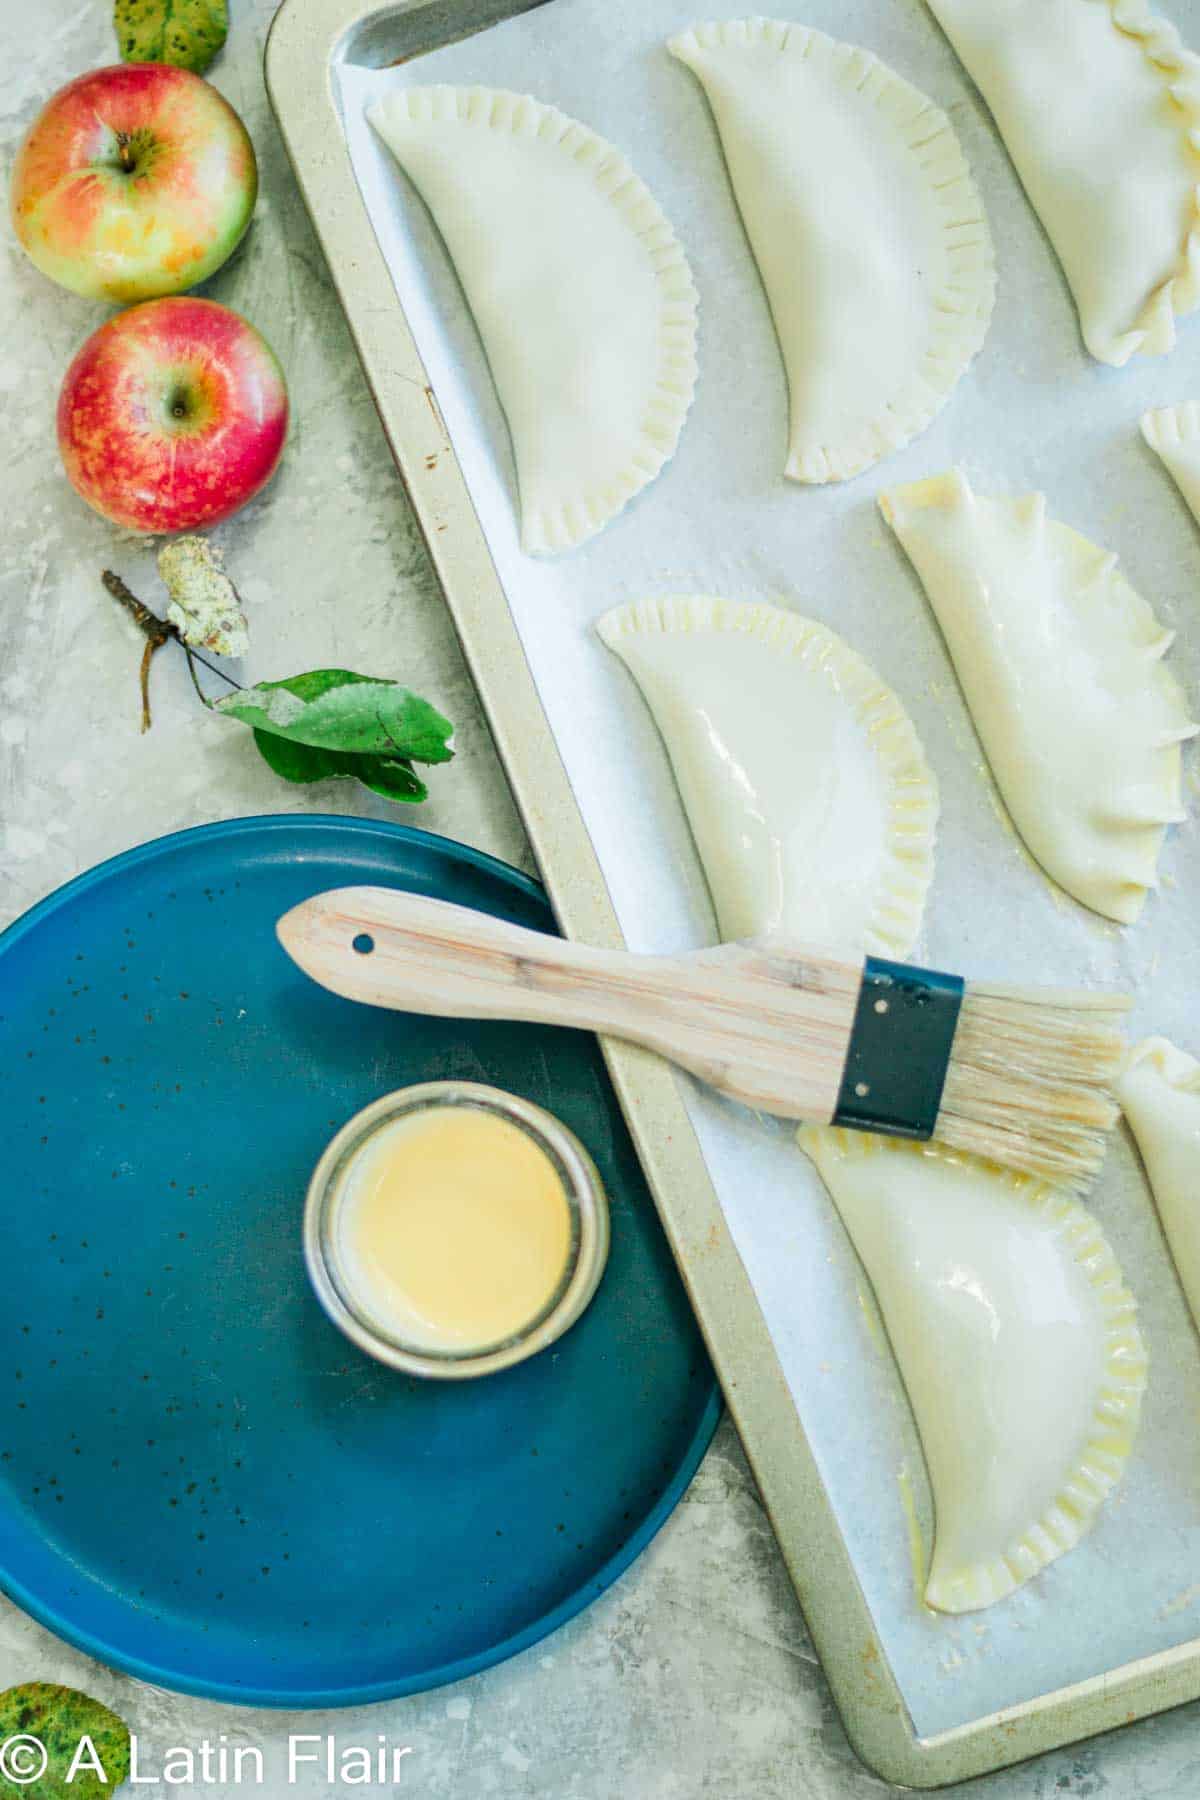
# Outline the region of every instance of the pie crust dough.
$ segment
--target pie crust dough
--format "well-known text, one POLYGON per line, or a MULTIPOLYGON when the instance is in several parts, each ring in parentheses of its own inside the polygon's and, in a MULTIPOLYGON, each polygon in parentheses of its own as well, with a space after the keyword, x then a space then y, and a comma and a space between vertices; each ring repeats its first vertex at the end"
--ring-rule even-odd
POLYGON ((928 0, 931 8, 988 104, 1023 185, 1054 246, 1075 300, 1086 347, 1100 361, 1121 367, 1134 353, 1161 354, 1175 346, 1175 319, 1193 310, 1200 299, 1199 181, 1200 60, 1186 50, 1173 26, 1153 15, 1144 0, 928 0))
POLYGON ((820 483, 852 477, 909 441, 929 424, 983 342, 994 300, 994 256, 983 206, 949 121, 931 102, 873 55, 801 25, 754 18, 692 27, 670 42, 669 50, 699 76, 715 116, 730 178, 773 316, 787 373, 791 419, 786 475, 803 483, 820 483))
POLYGON ((1144 439, 1160 458, 1178 486, 1195 518, 1200 524, 1200 406, 1194 401, 1150 411, 1143 415, 1141 426, 1144 439))
POLYGON ((725 941, 768 937, 903 957, 916 941, 932 871, 938 804, 936 783, 912 725, 896 697, 861 658, 825 626, 777 606, 693 595, 644 600, 605 614, 596 630, 633 673, 664 739, 725 941))
POLYGON ((1137 1142, 1151 1184, 1162 1228, 1195 1321, 1200 1327, 1200 1062, 1162 1037, 1145 1040, 1135 1048, 1116 1091, 1137 1142))
POLYGON ((1080 1203, 1045 1184, 933 1144, 912 1144, 825 1127, 804 1127, 797 1136, 829 1190, 874 1289, 920 1434, 934 1502, 935 1539, 925 1596, 927 1605, 951 1614, 982 1608, 1007 1595, 1079 1541, 1122 1476, 1136 1432, 1148 1365, 1132 1298, 1097 1220, 1080 1203))
POLYGON ((618 151, 589 128, 528 96, 483 87, 399 87, 369 108, 368 118, 420 193, 443 236, 478 327, 512 437, 521 497, 523 547, 534 554, 567 550, 595 534, 658 474, 675 449, 695 386, 697 297, 685 255, 658 204, 618 151))
POLYGON ((1125 924, 1136 918, 1156 880, 1156 865, 1166 826, 1181 819, 1181 741, 1195 735, 1178 682, 1160 661, 1173 640, 1106 553, 1073 530, 1046 517, 1044 496, 988 499, 975 494, 959 470, 885 492, 880 505, 919 575, 941 627, 984 749, 1014 824, 1037 861, 1070 895, 1097 912, 1125 924))

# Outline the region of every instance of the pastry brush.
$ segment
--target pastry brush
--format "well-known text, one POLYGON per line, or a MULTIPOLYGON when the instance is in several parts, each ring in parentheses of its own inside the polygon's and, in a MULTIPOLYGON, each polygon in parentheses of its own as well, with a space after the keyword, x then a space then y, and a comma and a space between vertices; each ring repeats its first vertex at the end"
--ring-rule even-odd
POLYGON ((288 912, 276 926, 282 945, 300 968, 325 988, 355 1001, 421 1014, 531 1022, 587 1029, 645 1046, 751 1108, 787 1117, 945 1143, 1077 1191, 1098 1172, 1117 1109, 1110 1093, 1125 1047, 1115 1020, 1130 1004, 1119 997, 1086 991, 1030 990, 981 984, 872 957, 856 961, 831 952, 764 942, 738 943, 675 956, 641 955, 580 945, 452 904, 397 890, 362 885, 319 894, 288 912))

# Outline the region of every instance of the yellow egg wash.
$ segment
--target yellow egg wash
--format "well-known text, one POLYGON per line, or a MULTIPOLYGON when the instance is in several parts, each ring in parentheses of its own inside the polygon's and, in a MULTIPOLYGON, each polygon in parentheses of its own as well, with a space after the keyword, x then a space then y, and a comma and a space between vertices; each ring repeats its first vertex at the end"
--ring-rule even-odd
POLYGON ((364 1143, 345 1173, 339 1234, 344 1271, 362 1308, 382 1327, 416 1347, 453 1353, 477 1350, 510 1339, 544 1310, 561 1286, 571 1248, 572 1219, 563 1182, 551 1158, 523 1128, 482 1106, 426 1106, 391 1120, 364 1143))

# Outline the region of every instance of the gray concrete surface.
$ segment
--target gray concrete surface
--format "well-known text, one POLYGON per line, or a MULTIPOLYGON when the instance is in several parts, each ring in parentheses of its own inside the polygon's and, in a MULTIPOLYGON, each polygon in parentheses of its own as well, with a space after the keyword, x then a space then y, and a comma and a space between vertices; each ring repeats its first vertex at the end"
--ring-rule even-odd
MULTIPOLYGON (((68 1681, 115 1705, 142 1737, 144 1773, 155 1773, 171 1745, 259 1745, 270 1796, 351 1792, 308 1766, 288 1784, 287 1734, 336 1732, 341 1743, 410 1745, 392 1792, 418 1800, 859 1800, 891 1792, 861 1769, 845 1740, 735 1435, 726 1422, 686 1499, 648 1552, 606 1597, 540 1647, 456 1687, 348 1715, 275 1715, 222 1707, 163 1693, 93 1665, 0 1600, 0 1688, 30 1678, 68 1681)), ((275 780, 239 731, 199 710, 178 655, 164 652, 154 672, 155 729, 139 736, 135 675, 138 640, 99 588, 98 571, 108 563, 149 596, 153 589, 151 550, 92 516, 64 482, 52 424, 58 383, 71 354, 104 311, 53 288, 23 259, 6 224, 0 275, 0 502, 0 924, 94 861, 167 830, 238 814, 306 807, 386 815, 387 805, 343 784, 296 791, 275 780)), ((283 470, 265 496, 219 534, 252 616, 252 679, 333 662, 406 679, 458 722, 458 761, 435 775, 421 823, 529 867, 523 834, 269 112, 260 69, 273 0, 231 0, 232 40, 212 75, 248 123, 260 156, 263 194, 248 244, 207 290, 257 321, 274 341, 290 377, 295 422, 283 470)), ((972 1785, 980 1800, 1186 1797, 1200 1792, 1200 1715, 1191 1707, 972 1785)), ((5 176, 20 135, 47 95, 71 75, 115 56, 105 0, 0 0, 0 114, 5 176)), ((181 1790, 151 1780, 140 1789, 153 1797, 181 1790)), ((239 1793, 231 1782, 193 1790, 239 1793)))

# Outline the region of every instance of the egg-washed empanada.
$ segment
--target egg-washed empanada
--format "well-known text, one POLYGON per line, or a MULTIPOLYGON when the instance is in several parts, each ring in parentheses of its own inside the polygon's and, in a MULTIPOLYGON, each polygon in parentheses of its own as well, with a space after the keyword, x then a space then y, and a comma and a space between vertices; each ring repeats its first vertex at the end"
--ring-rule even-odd
POLYGON ((879 504, 919 575, 940 625, 984 750, 1014 824, 1037 861, 1069 894, 1098 913, 1126 924, 1136 918, 1156 880, 1156 863, 1167 825, 1181 819, 1181 742, 1194 735, 1180 686, 1161 661, 1173 638, 1116 567, 1116 559, 1064 524, 1047 519, 1043 496, 988 498, 976 495, 960 470, 884 492, 879 504))
POLYGON ((1194 136, 1200 128, 1200 61, 1184 48, 1174 27, 1153 15, 1144 0, 928 0, 932 10, 987 103, 1029 198, 1051 240, 1075 300, 1085 345, 1098 360, 1121 367, 1133 355, 1169 352, 1176 340, 1175 319, 1193 310, 1200 299, 1200 161, 1194 136))
POLYGON ((1177 485, 1194 517, 1200 524, 1200 403, 1189 402, 1148 411, 1142 416, 1141 427, 1144 439, 1160 458, 1177 485))
POLYGON ((567 550, 595 534, 658 474, 673 453, 695 388, 697 299, 686 257, 659 206, 619 152, 589 128, 528 96, 482 87, 400 87, 372 105, 367 116, 426 202, 450 254, 482 339, 513 442, 521 501, 523 547, 534 554, 567 550))
POLYGON ((1152 1189, 1161 1226, 1194 1320, 1200 1328, 1200 1062, 1162 1037, 1145 1040, 1134 1048, 1116 1091, 1138 1145, 1152 1189))
POLYGON ((732 186, 771 309, 786 368, 790 401, 790 435, 785 474, 804 483, 849 479, 906 443, 929 424, 982 344, 992 310, 995 286, 992 246, 984 209, 948 119, 927 98, 870 53, 801 25, 756 18, 692 27, 668 46, 700 78, 715 116, 732 186))
POLYGON ((937 787, 914 729, 897 698, 854 651, 826 627, 778 606, 692 595, 647 600, 617 608, 598 621, 598 633, 634 675, 665 743, 725 940, 768 937, 904 957, 916 941, 932 870, 938 806, 937 787))
POLYGON ((933 1144, 913 1144, 824 1127, 804 1127, 797 1137, 827 1186, 873 1287, 920 1435, 933 1497, 935 1534, 925 1603, 948 1614, 976 1610, 1004 1597, 1078 1542, 1123 1473, 1136 1432, 1148 1365, 1132 1298, 1097 1220, 1074 1199, 1040 1182, 933 1144))

